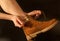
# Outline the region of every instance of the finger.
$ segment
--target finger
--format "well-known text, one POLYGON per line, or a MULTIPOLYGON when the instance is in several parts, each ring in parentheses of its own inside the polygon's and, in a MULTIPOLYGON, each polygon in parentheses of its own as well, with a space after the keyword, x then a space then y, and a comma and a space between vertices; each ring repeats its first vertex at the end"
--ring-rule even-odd
POLYGON ((28 15, 40 15, 41 13, 41 11, 39 10, 35 10, 33 11, 28 13, 28 15))
POLYGON ((42 11, 39 10, 35 11, 37 14, 41 14, 41 12, 42 11))
POLYGON ((17 17, 17 22, 21 25, 23 26, 23 22, 18 18, 17 17))
POLYGON ((34 12, 29 12, 28 14, 29 16, 34 15, 34 12))
POLYGON ((40 15, 36 14, 36 18, 37 17, 40 15))
POLYGON ((21 28, 23 26, 17 22, 15 22, 15 26, 21 28))

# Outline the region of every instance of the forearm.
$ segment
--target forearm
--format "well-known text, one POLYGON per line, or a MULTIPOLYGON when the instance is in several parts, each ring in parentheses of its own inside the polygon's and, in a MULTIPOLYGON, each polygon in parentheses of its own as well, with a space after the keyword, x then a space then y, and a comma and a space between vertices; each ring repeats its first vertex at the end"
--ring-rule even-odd
POLYGON ((11 20, 12 16, 13 15, 9 15, 2 13, 0 13, 0 19, 9 20, 11 20))
POLYGON ((1 7, 2 7, 5 12, 15 15, 23 15, 24 12, 21 8, 16 1, 17 0, 0 0, 1 7))

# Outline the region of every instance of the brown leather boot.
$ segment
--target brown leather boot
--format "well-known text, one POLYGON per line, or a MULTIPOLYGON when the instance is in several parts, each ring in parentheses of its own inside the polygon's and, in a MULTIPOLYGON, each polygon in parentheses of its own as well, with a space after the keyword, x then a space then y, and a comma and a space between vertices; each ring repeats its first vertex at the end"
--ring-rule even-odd
POLYGON ((30 22, 26 25, 28 26, 24 26, 23 29, 26 35, 27 40, 29 40, 35 37, 36 37, 37 34, 42 33, 43 33, 49 30, 56 25, 58 21, 56 19, 52 19, 47 21, 37 21, 33 19, 30 19, 30 22))

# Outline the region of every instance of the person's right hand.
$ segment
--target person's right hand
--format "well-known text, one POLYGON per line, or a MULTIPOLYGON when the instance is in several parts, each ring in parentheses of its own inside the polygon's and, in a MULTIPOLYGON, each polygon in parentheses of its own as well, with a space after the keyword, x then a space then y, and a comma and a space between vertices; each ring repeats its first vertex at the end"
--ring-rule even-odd
POLYGON ((21 28, 23 25, 23 21, 21 20, 20 19, 18 16, 12 16, 11 20, 12 20, 15 26, 21 28))

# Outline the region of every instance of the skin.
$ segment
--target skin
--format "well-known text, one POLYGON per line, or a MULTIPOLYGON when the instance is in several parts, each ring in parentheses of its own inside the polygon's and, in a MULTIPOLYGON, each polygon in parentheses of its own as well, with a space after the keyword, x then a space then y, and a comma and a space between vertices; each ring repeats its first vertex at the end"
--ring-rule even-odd
MULTIPOLYGON (((20 19, 18 18, 21 17, 21 16, 26 19, 27 19, 27 18, 26 14, 18 4, 16 1, 17 0, 0 0, 0 5, 2 8, 7 14, 2 14, 1 12, 0 17, 0 19, 4 19, 13 21, 15 25, 16 26, 20 28, 21 27, 24 25, 23 21, 20 19), (11 15, 8 15, 9 14, 11 15), (18 17, 18 16, 19 16, 20 17, 18 17)), ((37 16, 41 14, 41 11, 39 10, 35 10, 33 11, 28 13, 28 15, 35 15, 36 13, 36 17, 37 16)))

